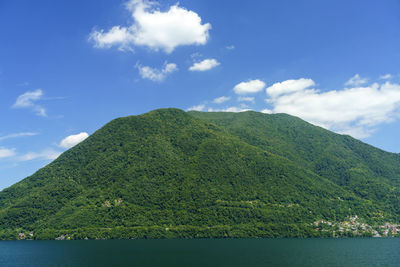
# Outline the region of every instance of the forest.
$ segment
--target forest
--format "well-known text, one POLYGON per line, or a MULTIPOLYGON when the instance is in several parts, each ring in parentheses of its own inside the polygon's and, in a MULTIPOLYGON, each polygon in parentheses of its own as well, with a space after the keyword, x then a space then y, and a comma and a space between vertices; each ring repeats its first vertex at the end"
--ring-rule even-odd
POLYGON ((250 111, 238 113, 220 112, 187 112, 173 108, 155 110, 141 115, 119 118, 110 122, 79 144, 65 152, 51 163, 25 179, 0 192, 0 239, 100 239, 123 238, 218 238, 372 236, 374 231, 382 231, 384 223, 400 224, 400 155, 383 151, 346 135, 339 135, 286 114, 266 114, 250 111), (323 220, 338 225, 356 215, 370 230, 364 232, 352 229, 317 227, 315 222, 323 220))

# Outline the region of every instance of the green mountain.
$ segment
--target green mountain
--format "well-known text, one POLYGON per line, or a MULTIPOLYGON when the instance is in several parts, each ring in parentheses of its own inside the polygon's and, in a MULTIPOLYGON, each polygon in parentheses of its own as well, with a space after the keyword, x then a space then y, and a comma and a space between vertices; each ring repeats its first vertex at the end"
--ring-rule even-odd
POLYGON ((239 113, 211 112, 186 112, 176 109, 160 109, 141 115, 115 119, 97 131, 84 141, 64 153, 57 159, 31 176, 0 192, 0 239, 29 238, 37 239, 132 238, 263 237, 284 237, 396 235, 400 214, 400 155, 382 151, 350 137, 336 134, 310 124, 298 118, 284 114, 269 115, 250 111, 239 113))

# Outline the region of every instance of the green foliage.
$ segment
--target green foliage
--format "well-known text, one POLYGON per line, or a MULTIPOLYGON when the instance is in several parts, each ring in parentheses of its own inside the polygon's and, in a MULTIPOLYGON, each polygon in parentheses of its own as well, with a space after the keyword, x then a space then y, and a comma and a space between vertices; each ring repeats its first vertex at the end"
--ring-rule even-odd
POLYGON ((175 109, 161 109, 138 116, 132 116, 113 120, 81 143, 61 155, 58 159, 22 181, 0 192, 0 239, 17 238, 18 233, 34 231, 34 239, 51 239, 63 235, 72 239, 95 238, 175 238, 226 237, 288 237, 323 236, 328 234, 314 231, 312 223, 319 219, 341 221, 350 216, 356 214, 372 224, 387 221, 399 221, 400 207, 400 155, 385 152, 367 145, 348 136, 338 135, 307 123, 297 118, 283 114, 270 115, 253 112, 235 113, 215 113, 185 112, 175 109))

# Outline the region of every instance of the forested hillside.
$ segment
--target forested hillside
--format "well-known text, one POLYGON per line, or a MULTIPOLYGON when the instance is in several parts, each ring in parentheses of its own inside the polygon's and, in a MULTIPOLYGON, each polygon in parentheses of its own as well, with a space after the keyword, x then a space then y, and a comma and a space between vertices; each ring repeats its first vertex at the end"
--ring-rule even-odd
POLYGON ((285 114, 265 114, 254 112, 231 113, 217 112, 213 113, 187 112, 176 109, 160 109, 141 115, 115 119, 97 131, 84 141, 64 153, 57 159, 31 176, 0 192, 0 238, 5 239, 25 238, 42 239, 126 238, 221 237, 290 237, 373 235, 386 230, 381 226, 388 222, 396 229, 396 223, 400 221, 400 156, 374 148, 348 136, 338 135, 285 114), (350 229, 355 225, 361 229, 350 229))

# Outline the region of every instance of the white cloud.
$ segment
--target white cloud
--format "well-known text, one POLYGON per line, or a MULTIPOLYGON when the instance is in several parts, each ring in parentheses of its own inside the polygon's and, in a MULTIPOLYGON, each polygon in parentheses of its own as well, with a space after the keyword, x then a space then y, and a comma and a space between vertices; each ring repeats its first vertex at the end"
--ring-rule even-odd
POLYGON ((68 149, 76 145, 86 139, 89 135, 89 134, 85 132, 81 132, 81 133, 73 135, 68 136, 61 141, 59 145, 59 146, 63 148, 68 149))
POLYGON ((345 85, 352 86, 359 86, 368 82, 368 79, 366 78, 361 78, 359 74, 356 74, 346 82, 345 85))
POLYGON ((140 76, 144 79, 148 79, 153 81, 157 81, 159 82, 164 80, 167 75, 172 73, 178 70, 177 65, 174 63, 169 63, 165 62, 163 67, 161 70, 147 66, 142 66, 138 64, 135 66, 138 68, 140 76))
POLYGON ((5 158, 12 157, 16 155, 15 150, 16 149, 9 149, 1 147, 0 148, 0 158, 5 158))
POLYGON ((226 49, 230 50, 234 50, 235 48, 235 46, 233 45, 228 45, 230 46, 226 46, 226 49))
POLYGON ((227 112, 242 112, 250 110, 251 109, 245 108, 232 106, 222 110, 220 111, 227 112))
POLYGON ((203 55, 201 53, 197 52, 193 53, 192 53, 190 57, 193 59, 196 58, 202 57, 203 55))
POLYGON ((257 79, 255 80, 251 80, 247 82, 242 82, 238 84, 233 88, 236 94, 244 94, 255 93, 259 92, 264 89, 264 87, 267 85, 262 81, 257 79))
POLYGON ((271 114, 274 112, 272 110, 268 109, 264 109, 259 112, 267 114, 271 114))
POLYGON ((241 96, 236 99, 240 102, 250 102, 254 103, 255 99, 254 97, 247 97, 241 96))
POLYGON ((391 79, 393 76, 390 74, 384 74, 386 75, 382 75, 381 74, 380 79, 391 79))
POLYGON ((104 30, 97 31, 93 31, 90 36, 88 40, 93 40, 95 43, 94 47, 101 48, 109 48, 113 45, 118 44, 119 48, 118 49, 122 51, 127 50, 132 50, 130 45, 134 40, 132 35, 127 28, 119 26, 113 26, 108 32, 104 32, 104 30))
POLYGON ((344 127, 343 129, 335 131, 338 133, 341 134, 346 134, 352 136, 356 138, 366 138, 370 136, 376 129, 363 127, 361 126, 352 125, 348 127, 344 127))
POLYGON ((311 84, 315 84, 312 80, 306 79, 300 79, 298 80, 293 80, 289 83, 284 82, 275 84, 269 88, 281 88, 281 91, 277 90, 267 89, 267 93, 270 98, 266 101, 273 106, 273 113, 287 113, 301 118, 312 123, 337 132, 350 134, 357 138, 363 138, 369 136, 376 126, 383 123, 392 121, 399 117, 400 103, 400 85, 387 82, 383 84, 379 84, 375 83, 369 86, 348 88, 324 92, 311 88, 311 84), (294 88, 282 87, 282 84, 292 84, 294 88), (300 82, 306 80, 310 81, 299 86, 300 82))
POLYGON ((213 103, 220 104, 225 102, 231 99, 229 98, 231 97, 224 96, 220 96, 222 97, 215 98, 213 101, 213 103))
POLYGON ((306 79, 303 78, 296 80, 287 80, 283 82, 279 82, 274 84, 266 89, 267 94, 271 97, 274 98, 281 95, 298 91, 302 91, 307 88, 315 85, 314 81, 310 79, 306 79))
POLYGON ((188 69, 191 71, 206 71, 216 67, 217 66, 221 64, 216 60, 214 59, 206 59, 200 62, 196 63, 195 63, 188 69))
POLYGON ((208 108, 207 112, 236 112, 234 113, 248 111, 251 109, 239 107, 233 106, 230 107, 222 109, 218 109, 208 108))
POLYGON ((42 160, 53 160, 57 158, 60 154, 61 156, 61 152, 57 151, 53 149, 47 149, 38 153, 36 152, 29 152, 19 157, 19 161, 27 161, 39 159, 42 160))
POLYGON ((108 48, 116 45, 120 50, 130 50, 134 46, 145 46, 155 50, 163 50, 170 54, 176 47, 184 45, 203 45, 208 41, 211 24, 209 23, 202 24, 202 20, 200 16, 194 12, 181 7, 177 4, 169 7, 168 11, 162 12, 153 8, 157 3, 146 0, 131 0, 126 4, 126 8, 130 11, 133 19, 133 23, 127 27, 121 26, 114 26, 109 31, 99 30, 101 31, 93 30, 88 39, 94 41, 95 47, 102 48, 108 48))
POLYGON ((205 107, 205 106, 204 104, 200 104, 200 105, 193 106, 187 109, 190 111, 190 110, 197 111, 204 111, 205 107))
POLYGON ((16 101, 12 107, 15 108, 27 108, 32 110, 39 116, 47 116, 45 108, 35 103, 43 97, 43 91, 40 89, 38 89, 34 91, 29 91, 19 96, 18 97, 16 101))
POLYGON ((6 139, 22 137, 29 136, 34 136, 38 134, 39 133, 29 132, 22 132, 20 133, 16 133, 3 136, 0 136, 0 141, 6 140, 6 139))
POLYGON ((203 111, 207 110, 207 112, 242 112, 250 110, 246 105, 234 106, 229 107, 225 108, 212 108, 210 107, 206 109, 206 105, 205 104, 201 104, 201 105, 194 106, 189 108, 188 110, 201 111, 203 111))

